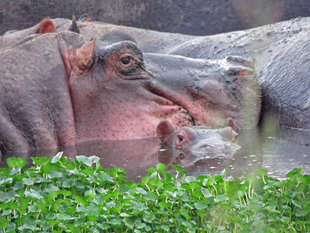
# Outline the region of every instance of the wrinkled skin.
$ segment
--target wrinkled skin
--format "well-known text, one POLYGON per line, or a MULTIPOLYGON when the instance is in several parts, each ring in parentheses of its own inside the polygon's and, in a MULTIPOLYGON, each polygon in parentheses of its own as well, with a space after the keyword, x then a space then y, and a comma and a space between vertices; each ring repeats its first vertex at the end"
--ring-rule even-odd
MULTIPOLYGON (((183 57, 152 54, 145 54, 145 62, 142 54, 133 41, 127 40, 121 41, 121 35, 97 41, 93 64, 89 64, 86 69, 82 64, 83 71, 74 66, 74 52, 66 48, 66 42, 61 41, 60 46, 66 65, 69 78, 69 85, 74 111, 77 134, 85 140, 114 140, 155 136, 155 129, 160 120, 165 119, 169 120, 175 127, 190 126, 198 124, 219 127, 231 124, 236 128, 251 127, 257 125, 257 118, 249 115, 246 111, 242 111, 247 103, 244 99, 249 93, 244 93, 244 89, 251 88, 254 102, 259 98, 259 90, 254 76, 247 61, 239 57, 232 57, 219 61, 208 61, 200 59, 190 59, 183 57), (182 69, 178 64, 187 68, 182 69)), ((68 41, 67 37, 60 40, 68 41)))
MULTIPOLYGON (((89 39, 95 34, 99 39, 108 32, 115 30, 120 30, 125 32, 134 37, 143 53, 156 53, 174 55, 180 55, 192 58, 223 59, 228 56, 234 55, 238 55, 254 61, 255 69, 261 87, 262 95, 262 120, 267 112, 276 115, 279 119, 281 126, 310 130, 310 118, 309 95, 310 82, 308 76, 309 59, 307 51, 309 50, 308 38, 310 37, 310 17, 307 18, 299 18, 287 21, 247 30, 226 33, 208 36, 192 36, 173 33, 165 33, 128 27, 114 25, 97 22, 87 22, 79 24, 80 33, 89 39)), ((63 19, 53 19, 57 30, 64 30, 70 27, 72 21, 63 19)), ((248 111, 258 112, 261 105, 257 104, 252 106, 248 111)))
MULTIPOLYGON (((265 114, 270 112, 278 117, 281 126, 291 127, 308 130, 310 129, 310 116, 309 93, 310 85, 308 68, 310 65, 309 52, 310 24, 310 17, 306 18, 300 18, 247 30, 226 33, 208 36, 191 36, 173 33, 164 33, 153 31, 101 23, 99 22, 90 22, 80 24, 80 33, 89 38, 94 35, 100 36, 114 30, 121 30, 133 36, 137 42, 142 52, 147 53, 157 53, 173 55, 180 55, 192 58, 222 59, 231 55, 238 55, 254 61, 255 68, 262 91, 263 119, 265 114)), ((256 111, 259 105, 253 105, 251 110, 256 111)), ((59 18, 55 21, 59 22, 59 18)))
POLYGON ((248 62, 240 57, 230 57, 225 60, 211 61, 170 55, 146 54, 146 65, 143 56, 134 41, 118 37, 105 40, 95 39, 88 41, 76 33, 65 31, 57 34, 31 35, 15 45, 5 49, 0 53, 1 61, 0 69, 2 74, 0 84, 1 101, 0 106, 0 133, 1 151, 27 151, 40 148, 47 149, 67 146, 90 140, 107 140, 151 137, 155 135, 155 128, 162 119, 168 119, 174 127, 189 126, 196 124, 205 124, 218 127, 229 125, 239 128, 256 125, 257 113, 252 117, 242 108, 248 104, 245 98, 248 93, 248 88, 252 89, 254 103, 259 101, 259 91, 257 83, 248 62), (207 83, 213 89, 221 94, 208 93, 207 83))
POLYGON ((231 159, 240 148, 240 147, 235 141, 237 134, 231 127, 227 127, 218 129, 210 128, 205 126, 183 127, 180 129, 175 130, 169 121, 164 120, 159 123, 156 130, 160 142, 159 157, 160 161, 169 164, 188 166, 192 165, 196 162, 205 159, 223 158, 227 159, 227 158, 231 159))

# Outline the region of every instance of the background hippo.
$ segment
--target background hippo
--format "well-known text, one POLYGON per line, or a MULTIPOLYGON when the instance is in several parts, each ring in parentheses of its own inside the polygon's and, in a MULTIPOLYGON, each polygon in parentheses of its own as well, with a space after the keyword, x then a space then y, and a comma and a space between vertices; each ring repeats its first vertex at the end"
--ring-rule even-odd
POLYGON ((300 0, 296 1, 286 0, 260 0, 256 1, 242 0, 225 0, 221 1, 207 0, 177 0, 173 1, 159 0, 155 1, 133 0, 92 0, 84 1, 68 0, 64 1, 52 0, 45 1, 25 0, 1 0, 0 5, 0 34, 13 29, 20 29, 32 26, 46 16, 55 17, 71 18, 72 14, 80 15, 86 12, 95 20, 102 21, 110 23, 169 32, 175 32, 196 35, 204 35, 220 33, 268 24, 301 16, 310 16, 310 4, 308 0, 300 0))
POLYGON ((119 40, 119 36, 99 39, 86 40, 77 33, 66 31, 39 35, 31 35, 18 43, 3 49, 0 55, 2 62, 0 66, 1 74, 0 84, 1 102, 0 142, 2 151, 26 151, 37 148, 58 148, 89 140, 103 140, 137 138, 154 136, 156 126, 161 119, 169 119, 175 128, 186 125, 203 124, 222 126, 233 120, 235 127, 240 128, 256 125, 259 112, 241 110, 250 103, 246 97, 251 93, 253 103, 259 102, 259 87, 247 61, 238 57, 231 57, 225 60, 209 61, 202 59, 193 59, 179 56, 151 54, 146 55, 147 65, 152 73, 145 68, 143 57, 135 42, 127 36, 125 40, 119 40), (207 93, 209 80, 215 80, 211 87, 221 92, 220 98, 216 95, 207 93), (175 71, 180 67, 187 67, 176 72, 166 72, 166 64, 176 64, 175 71), (179 90, 179 96, 175 96, 176 90, 179 90))
POLYGON ((235 141, 238 134, 230 127, 221 128, 217 129, 204 126, 184 127, 180 129, 176 130, 173 127, 168 121, 164 120, 159 123, 156 129, 157 135, 160 141, 159 157, 161 162, 175 164, 185 166, 190 166, 199 160, 219 158, 231 159, 240 147, 235 141))

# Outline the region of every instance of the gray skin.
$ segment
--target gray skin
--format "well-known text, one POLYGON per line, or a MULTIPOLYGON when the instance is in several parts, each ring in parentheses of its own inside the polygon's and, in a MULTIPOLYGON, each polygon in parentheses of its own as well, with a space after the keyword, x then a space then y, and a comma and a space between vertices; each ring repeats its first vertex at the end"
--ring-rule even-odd
POLYGON ((252 104, 259 102, 259 88, 248 61, 238 57, 231 57, 222 60, 210 61, 171 55, 146 54, 145 64, 141 53, 134 41, 130 40, 108 39, 88 41, 77 33, 65 31, 63 32, 29 36, 12 46, 3 49, 0 54, 1 61, 0 68, 1 73, 0 84, 0 140, 2 152, 15 151, 25 152, 35 149, 49 149, 63 147, 90 140, 104 140, 138 138, 155 136, 155 129, 160 120, 169 119, 174 127, 191 126, 198 124, 207 124, 218 127, 231 124, 238 128, 255 126, 260 112, 250 112, 241 110, 248 105, 248 93, 253 93, 252 104), (222 93, 208 93, 206 85, 212 80, 212 88, 222 93), (85 56, 89 48, 91 48, 90 57, 85 56))
POLYGON ((310 97, 309 92, 310 86, 309 71, 310 61, 309 57, 310 45, 309 41, 310 35, 310 17, 306 18, 300 18, 247 30, 226 33, 208 36, 191 36, 173 33, 164 33, 148 30, 139 29, 96 22, 82 23, 80 26, 80 33, 89 37, 93 35, 100 35, 113 30, 122 30, 135 38, 142 52, 167 54, 172 55, 180 55, 191 58, 216 59, 222 59, 231 55, 238 55, 254 61, 255 68, 262 91, 262 119, 268 113, 277 116, 281 126, 306 130, 310 130, 310 97))
MULTIPOLYGON (((171 33, 166 33, 114 25, 97 22, 88 22, 79 24, 80 33, 89 39, 95 34, 98 38, 111 31, 118 30, 125 32, 135 38, 141 51, 145 53, 156 53, 172 55, 180 55, 192 58, 222 59, 231 55, 239 55, 255 62, 255 68, 262 91, 262 118, 269 113, 278 117, 281 126, 291 127, 299 129, 310 130, 310 101, 309 90, 310 82, 308 77, 309 57, 309 53, 304 52, 309 50, 308 38, 310 37, 310 18, 299 18, 296 19, 247 30, 227 33, 209 36, 193 36, 171 33)), ((57 30, 64 30, 70 27, 72 21, 64 19, 52 19, 56 26, 57 30)), ((258 104, 254 107, 253 111, 257 111, 258 104)))
POLYGON ((190 166, 195 164, 195 162, 207 159, 219 159, 217 158, 231 159, 241 147, 235 142, 237 134, 231 127, 219 128, 219 129, 202 126, 184 127, 180 129, 174 129, 172 125, 167 121, 164 120, 159 123, 156 130, 160 143, 160 147, 158 153, 159 161, 166 164, 171 164, 185 166, 190 166))

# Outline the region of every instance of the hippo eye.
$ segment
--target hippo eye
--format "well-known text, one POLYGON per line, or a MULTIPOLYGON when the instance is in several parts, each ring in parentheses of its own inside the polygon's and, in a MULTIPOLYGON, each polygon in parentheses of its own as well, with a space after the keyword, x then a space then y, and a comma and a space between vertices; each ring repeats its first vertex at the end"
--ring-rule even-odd
POLYGON ((182 135, 179 135, 177 136, 179 141, 182 142, 184 138, 182 135))
POLYGON ((124 56, 126 57, 122 57, 120 60, 122 64, 126 66, 127 65, 131 62, 131 57, 129 56, 124 56))
POLYGON ((182 159, 186 156, 182 153, 178 153, 180 154, 178 155, 179 159, 182 159))

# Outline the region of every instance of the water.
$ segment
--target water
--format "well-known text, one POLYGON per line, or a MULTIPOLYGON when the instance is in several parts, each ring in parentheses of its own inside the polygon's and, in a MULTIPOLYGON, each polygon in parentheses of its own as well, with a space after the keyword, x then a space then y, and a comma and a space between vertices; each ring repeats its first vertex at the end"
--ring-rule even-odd
MULTIPOLYGON (((303 168, 305 174, 310 174, 310 135, 302 131, 287 129, 282 129, 277 135, 263 134, 256 131, 246 132, 239 135, 238 143, 243 147, 233 158, 218 158, 206 159, 195 162, 194 164, 185 168, 192 176, 218 174, 224 169, 228 169, 230 175, 241 176, 245 174, 261 168, 268 170, 268 174, 277 178, 285 178, 285 174, 294 168, 303 168)), ((167 154, 159 152, 158 140, 155 138, 149 138, 137 140, 103 141, 87 142, 79 144, 76 148, 66 148, 63 153, 70 158, 76 155, 84 155, 88 156, 95 155, 100 157, 102 166, 106 168, 112 168, 116 166, 124 168, 128 176, 127 179, 138 181, 147 174, 148 167, 155 166, 158 162, 166 163, 169 169, 173 160, 167 154)), ((5 161, 6 157, 15 156, 23 157, 30 162, 29 154, 17 154, 11 153, 3 155, 0 166, 5 168, 5 161)), ((31 156, 54 156, 58 151, 35 151, 31 156)))

